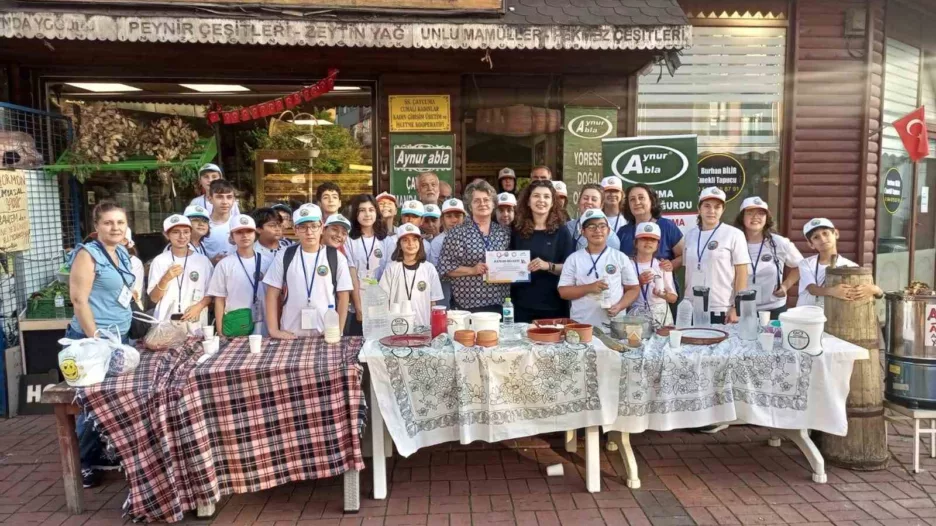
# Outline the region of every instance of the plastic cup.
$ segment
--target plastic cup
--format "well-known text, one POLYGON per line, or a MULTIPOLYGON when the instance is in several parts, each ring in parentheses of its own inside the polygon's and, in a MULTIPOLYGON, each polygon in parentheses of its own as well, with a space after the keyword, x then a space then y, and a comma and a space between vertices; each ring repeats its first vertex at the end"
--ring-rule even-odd
POLYGON ((669 335, 669 344, 671 349, 677 349, 681 347, 682 331, 674 330, 670 330, 669 335))
POLYGON ((764 327, 770 324, 770 312, 760 312, 759 315, 759 323, 761 327, 764 327))
POLYGON ((212 326, 203 326, 202 329, 205 341, 212 340, 214 336, 214 327, 212 326))
POLYGON ((218 343, 214 341, 214 338, 209 340, 205 340, 202 345, 203 345, 204 354, 209 355, 213 354, 218 351, 218 343))
POLYGON ((250 353, 257 354, 261 353, 262 339, 262 335, 251 335, 248 337, 249 343, 250 353))
POLYGON ((766 351, 772 351, 774 344, 774 334, 767 332, 759 334, 758 340, 762 349, 766 351))
POLYGON ((558 477, 563 476, 563 472, 564 472, 562 464, 554 464, 547 466, 546 470, 547 476, 554 477, 558 477))

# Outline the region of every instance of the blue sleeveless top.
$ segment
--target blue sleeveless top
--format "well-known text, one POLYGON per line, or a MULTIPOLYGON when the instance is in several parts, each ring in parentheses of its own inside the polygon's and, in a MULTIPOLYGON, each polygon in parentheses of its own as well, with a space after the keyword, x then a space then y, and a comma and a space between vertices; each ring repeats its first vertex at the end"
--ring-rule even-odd
MULTIPOLYGON (((89 298, 89 303, 97 328, 109 328, 116 326, 121 336, 125 335, 129 330, 131 321, 131 312, 130 307, 124 307, 118 302, 122 289, 126 285, 131 289, 135 280, 129 254, 123 246, 117 246, 117 253, 118 259, 115 263, 120 267, 120 271, 116 270, 110 262, 101 245, 95 241, 87 244, 79 244, 73 252, 69 265, 73 264, 75 258, 80 250, 85 250, 93 258, 95 275, 89 298)), ((83 332, 75 315, 70 324, 71 328, 79 333, 83 332)))

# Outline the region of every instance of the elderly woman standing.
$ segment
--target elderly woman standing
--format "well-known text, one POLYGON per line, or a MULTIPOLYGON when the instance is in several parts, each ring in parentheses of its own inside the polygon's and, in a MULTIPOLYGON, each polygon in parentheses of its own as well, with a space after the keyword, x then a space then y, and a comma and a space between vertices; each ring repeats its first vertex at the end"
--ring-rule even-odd
POLYGON ((485 251, 507 251, 510 241, 510 230, 493 220, 496 193, 493 187, 485 181, 477 181, 468 185, 464 194, 464 200, 471 218, 447 233, 439 259, 439 274, 448 278, 452 284, 452 301, 453 307, 474 312, 486 312, 501 313, 504 300, 508 296, 510 287, 506 284, 488 284, 484 277, 487 272, 485 261, 485 251))

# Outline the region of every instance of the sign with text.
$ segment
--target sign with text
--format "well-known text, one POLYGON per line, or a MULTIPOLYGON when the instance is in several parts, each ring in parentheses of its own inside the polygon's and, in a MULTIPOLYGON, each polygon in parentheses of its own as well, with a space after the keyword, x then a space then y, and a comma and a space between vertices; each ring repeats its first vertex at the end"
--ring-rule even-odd
POLYGON ((574 217, 577 213, 577 206, 582 186, 589 183, 598 183, 603 177, 602 154, 602 139, 617 136, 617 108, 582 107, 566 106, 564 110, 563 157, 563 180, 566 184, 569 192, 568 211, 574 217))
POLYGON ((485 252, 485 263, 488 268, 486 279, 487 283, 524 283, 530 281, 529 265, 531 260, 530 251, 505 251, 501 252, 491 251, 485 252))
POLYGON ((390 134, 390 143, 391 162, 390 169, 390 192, 397 197, 399 204, 407 200, 418 199, 417 180, 418 175, 423 172, 432 172, 438 175, 440 180, 448 183, 454 190, 455 158, 455 136, 451 134, 390 134))
POLYGON ((27 250, 30 246, 30 236, 29 221, 27 207, 26 172, 21 170, 0 170, 0 252, 14 252, 27 250))
POLYGON ((746 182, 746 173, 740 160, 730 154, 720 153, 707 155, 698 161, 698 183, 700 192, 703 188, 715 186, 724 191, 728 202, 732 201, 740 195, 746 182))
POLYGON ((450 99, 449 95, 391 95, 389 98, 390 132, 446 132, 451 131, 451 118, 450 99))
POLYGON ((903 180, 900 172, 897 168, 892 168, 887 171, 883 181, 883 187, 881 191, 882 197, 882 203, 885 210, 890 214, 895 214, 899 208, 903 198, 903 180))
POLYGON ((928 345, 931 346, 936 347, 936 303, 926 304, 926 315, 925 319, 926 329, 926 336, 928 345))
POLYGON ((664 217, 674 220, 683 232, 695 226, 692 219, 696 214, 699 186, 696 134, 667 136, 602 139, 603 170, 605 174, 618 176, 622 179, 625 187, 639 183, 646 184, 657 192, 664 217))
MULTIPOLYGON (((503 11, 503 0, 395 0, 391 3, 384 0, 277 0, 274 4, 318 9, 365 8, 379 8, 437 10, 443 11, 458 10, 489 11, 503 11)), ((248 5, 254 5, 258 2, 241 0, 208 0, 207 3, 231 6, 248 5)), ((173 4, 190 3, 185 0, 138 0, 138 4, 173 4)), ((96 0, 70 0, 79 3, 92 2, 96 0)))

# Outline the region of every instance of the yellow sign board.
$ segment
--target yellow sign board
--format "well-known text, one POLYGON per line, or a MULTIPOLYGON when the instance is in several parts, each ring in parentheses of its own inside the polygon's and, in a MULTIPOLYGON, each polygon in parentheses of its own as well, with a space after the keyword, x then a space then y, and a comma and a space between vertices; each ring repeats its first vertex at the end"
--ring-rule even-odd
POLYGON ((446 132, 451 131, 451 112, 449 95, 391 95, 389 98, 390 132, 446 132))
POLYGON ((0 252, 11 252, 24 251, 30 248, 30 237, 29 222, 27 210, 26 172, 21 170, 0 170, 0 252))

